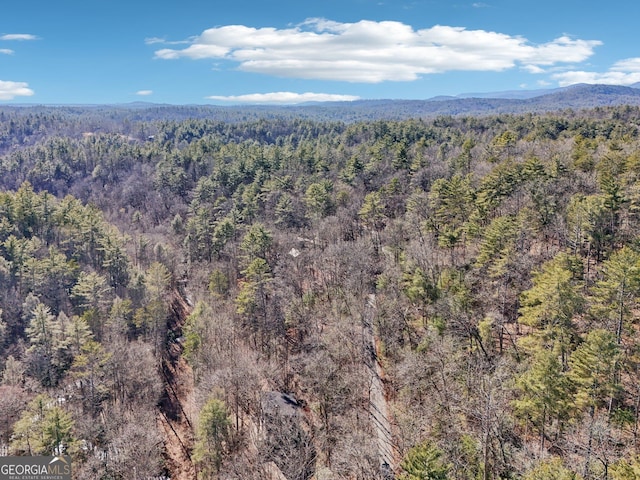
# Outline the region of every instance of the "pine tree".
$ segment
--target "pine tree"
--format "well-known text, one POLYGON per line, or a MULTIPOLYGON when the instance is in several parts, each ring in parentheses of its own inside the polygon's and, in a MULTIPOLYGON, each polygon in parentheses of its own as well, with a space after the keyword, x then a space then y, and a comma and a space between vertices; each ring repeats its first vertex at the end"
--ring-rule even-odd
POLYGON ((520 392, 520 397, 513 402, 516 415, 533 425, 540 435, 540 450, 543 451, 547 432, 547 427, 556 422, 558 431, 562 428, 562 423, 567 420, 571 405, 571 384, 564 372, 562 365, 558 358, 557 353, 540 347, 531 358, 529 367, 516 381, 517 388, 520 392))
POLYGON ((196 439, 193 456, 194 460, 200 467, 206 478, 215 478, 215 473, 221 468, 227 443, 229 439, 231 423, 227 412, 226 405, 218 399, 211 398, 203 407, 200 413, 196 434, 196 439))
POLYGON ((579 480, 583 479, 580 475, 570 470, 564 466, 561 459, 557 457, 548 460, 544 460, 540 462, 531 470, 524 475, 523 480, 579 480))
POLYGON ((589 410, 589 420, 588 435, 583 475, 587 477, 589 473, 593 444, 596 407, 607 405, 610 414, 614 396, 618 388, 615 373, 620 354, 620 350, 613 333, 600 329, 596 329, 588 333, 586 339, 575 351, 569 360, 569 376, 576 388, 575 403, 578 408, 589 410))
POLYGON ((594 291, 594 304, 591 311, 597 320, 601 320, 608 329, 616 335, 616 341, 620 346, 625 328, 628 330, 633 317, 632 312, 637 305, 640 294, 640 255, 628 247, 624 247, 611 255, 609 259, 602 263, 601 279, 597 281, 594 291))
POLYGON ((575 340, 575 329, 572 323, 573 316, 580 311, 582 304, 582 298, 579 291, 579 284, 576 278, 578 262, 575 258, 561 252, 555 258, 543 265, 542 269, 533 275, 533 287, 523 292, 521 296, 521 303, 519 323, 535 328, 531 337, 523 340, 523 345, 528 348, 537 348, 530 343, 557 350, 565 367, 571 345, 575 340))
POLYGON ((64 368, 64 360, 63 353, 67 346, 67 342, 60 323, 47 306, 38 302, 33 309, 30 315, 30 321, 25 331, 29 340, 30 346, 27 351, 30 355, 31 370, 44 386, 52 386, 56 384, 64 368))
POLYGON ((576 348, 569 360, 569 376, 576 387, 576 393, 575 402, 578 407, 589 410, 593 415, 593 410, 600 405, 607 404, 607 402, 616 391, 617 385, 614 374, 615 370, 615 365, 620 356, 620 350, 614 334, 602 329, 595 329, 588 333, 584 342, 576 348))
POLYGON ((14 433, 11 448, 14 454, 23 455, 60 455, 72 453, 77 449, 77 442, 73 435, 74 423, 69 413, 56 404, 54 400, 45 395, 39 395, 30 403, 14 426, 14 433))
POLYGON ((401 478, 404 480, 447 480, 450 467, 442 461, 443 452, 435 445, 427 440, 415 446, 408 451, 400 466, 405 472, 401 478))

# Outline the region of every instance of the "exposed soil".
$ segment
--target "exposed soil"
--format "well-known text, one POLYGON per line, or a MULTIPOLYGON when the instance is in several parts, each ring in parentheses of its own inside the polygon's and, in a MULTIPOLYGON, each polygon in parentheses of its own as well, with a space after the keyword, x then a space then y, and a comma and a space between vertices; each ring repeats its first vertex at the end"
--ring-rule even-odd
POLYGON ((390 408, 388 402, 383 383, 384 373, 383 368, 378 359, 378 348, 372 320, 375 315, 375 296, 370 296, 367 305, 368 309, 365 327, 365 341, 371 357, 367 363, 370 374, 369 411, 376 434, 380 461, 389 478, 394 478, 394 472, 398 472, 398 451, 393 439, 390 408))
MULTIPOLYGON (((162 371, 164 382, 164 391, 161 402, 158 406, 158 424, 164 440, 165 460, 167 472, 172 480, 194 480, 198 478, 197 471, 191 457, 194 434, 192 421, 193 415, 193 372, 182 355, 183 348, 180 342, 176 340, 170 340, 162 364, 162 371)), ((169 339, 177 339, 181 337, 183 327, 187 317, 190 313, 190 307, 178 291, 174 290, 171 297, 171 308, 168 323, 169 339)))

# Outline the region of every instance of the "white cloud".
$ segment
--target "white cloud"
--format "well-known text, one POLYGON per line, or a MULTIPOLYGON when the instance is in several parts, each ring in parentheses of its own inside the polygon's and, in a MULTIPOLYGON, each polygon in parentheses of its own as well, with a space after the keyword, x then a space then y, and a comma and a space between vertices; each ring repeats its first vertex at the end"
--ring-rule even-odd
POLYGON ((414 30, 411 26, 395 21, 376 22, 364 20, 354 23, 342 23, 324 19, 309 19, 299 25, 284 29, 268 27, 256 28, 239 25, 227 25, 206 30, 184 49, 165 48, 155 51, 155 57, 161 59, 222 59, 238 63, 240 70, 284 77, 375 83, 386 81, 412 81, 422 75, 452 71, 502 71, 513 67, 517 64, 527 68, 583 61, 592 55, 595 47, 601 45, 601 41, 573 39, 564 36, 543 44, 533 44, 523 37, 481 30, 468 30, 464 28, 438 25, 426 29, 414 30))
POLYGON ((227 102, 261 104, 267 103, 276 104, 295 104, 307 102, 351 101, 357 100, 361 97, 346 95, 318 93, 307 92, 302 94, 290 92, 274 92, 270 93, 258 93, 234 96, 213 96, 205 97, 208 99, 227 102))
POLYGON ((29 89, 27 83, 23 82, 4 81, 0 80, 0 100, 11 100, 18 96, 30 96, 34 94, 33 90, 29 89))
POLYGON ((165 43, 165 39, 158 37, 148 37, 150 38, 145 38, 145 44, 150 45, 154 44, 165 43))
POLYGON ((5 34, 0 36, 0 40, 11 41, 12 41, 35 40, 39 38, 35 35, 29 34, 5 34))
POLYGON ((523 69, 529 73, 534 74, 538 74, 545 73, 545 70, 540 67, 536 65, 527 65, 523 66, 523 69))
POLYGON ((640 72, 640 58, 632 58, 621 60, 617 62, 612 66, 611 70, 619 72, 640 72))
POLYGON ((13 55, 14 53, 14 51, 10 49, 0 49, 0 54, 13 55))
POLYGON ((144 96, 148 96, 153 94, 153 91, 151 90, 140 90, 136 92, 136 95, 144 96))
POLYGON ((158 44, 165 44, 172 45, 187 44, 191 43, 194 39, 195 37, 190 38, 192 39, 187 40, 173 41, 169 41, 164 38, 158 37, 148 37, 150 38, 145 38, 145 44, 149 45, 158 44))
POLYGON ((629 85, 640 82, 640 58, 631 58, 617 61, 607 72, 575 71, 568 71, 555 74, 551 76, 562 86, 566 86, 578 83, 597 84, 624 85, 629 85))

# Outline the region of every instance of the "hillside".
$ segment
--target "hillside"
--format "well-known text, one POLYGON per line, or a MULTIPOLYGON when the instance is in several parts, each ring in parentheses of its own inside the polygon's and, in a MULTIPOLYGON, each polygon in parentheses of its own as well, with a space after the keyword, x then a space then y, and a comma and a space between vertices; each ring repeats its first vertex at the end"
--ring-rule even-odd
POLYGON ((151 478, 197 479, 538 479, 542 478, 627 479, 638 469, 640 250, 640 106, 602 106, 605 102, 639 98, 634 88, 581 86, 525 100, 466 99, 425 102, 378 102, 283 108, 159 107, 1 107, 0 117, 0 447, 14 455, 70 453, 77 479, 129 479, 142 470, 151 478), (501 113, 516 106, 552 113, 501 113), (583 110, 579 103, 597 102, 597 108, 583 110))
POLYGON ((265 105, 235 106, 194 105, 178 106, 140 102, 108 106, 101 105, 87 106, 46 106, 0 107, 0 111, 17 115, 46 113, 52 115, 63 115, 69 118, 91 118, 94 123, 100 123, 107 117, 114 123, 171 120, 177 121, 198 118, 213 118, 226 122, 242 122, 270 119, 356 122, 382 120, 399 120, 415 118, 433 118, 439 116, 484 116, 498 114, 513 114, 559 112, 570 109, 576 110, 625 105, 640 106, 640 89, 633 87, 582 84, 558 89, 470 94, 463 94, 456 97, 439 97, 423 100, 361 100, 350 102, 329 102, 289 106, 269 106, 265 105))

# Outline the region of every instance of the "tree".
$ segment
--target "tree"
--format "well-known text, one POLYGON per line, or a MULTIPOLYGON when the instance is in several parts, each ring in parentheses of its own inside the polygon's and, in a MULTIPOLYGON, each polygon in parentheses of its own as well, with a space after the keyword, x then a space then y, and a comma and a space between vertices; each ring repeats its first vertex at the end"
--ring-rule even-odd
POLYGON ((167 316, 169 308, 169 300, 168 296, 171 278, 169 270, 162 264, 158 262, 154 262, 149 267, 145 273, 145 295, 146 305, 137 311, 133 321, 137 327, 142 328, 146 336, 151 339, 156 355, 161 353, 167 326, 167 316))
POLYGON ((95 471, 88 471, 84 477, 79 474, 79 478, 127 479, 132 478, 162 478, 162 474, 165 468, 163 454, 165 455, 162 435, 158 431, 157 411, 151 406, 136 402, 126 406, 115 404, 103 413, 109 420, 100 430, 101 437, 106 439, 106 445, 109 449, 100 464, 99 469, 104 469, 104 474, 98 478, 95 471), (109 451, 118 453, 109 455, 109 451))
POLYGON ((517 143, 518 137, 516 133, 510 130, 505 130, 500 134, 496 135, 491 143, 491 150, 496 153, 494 154, 499 156, 503 153, 509 156, 513 154, 517 143))
POLYGON ((222 250, 227 243, 235 236, 236 228, 233 220, 227 217, 218 222, 215 226, 213 232, 213 250, 216 255, 219 255, 222 250))
POLYGON ((190 208, 189 217, 186 226, 186 234, 183 242, 183 246, 190 260, 201 259, 211 260, 214 248, 213 244, 215 240, 213 234, 213 226, 210 209, 201 206, 196 208, 190 208))
POLYGON ((8 343, 8 339, 6 334, 7 330, 7 325, 2 319, 2 315, 3 311, 0 307, 0 352, 1 354, 3 350, 6 343, 8 343))
POLYGON ((34 256, 26 260, 23 267, 22 278, 24 284, 30 291, 34 292, 56 311, 60 310, 67 300, 69 290, 74 283, 77 269, 77 264, 73 261, 67 259, 66 255, 59 250, 55 246, 51 246, 48 251, 48 255, 41 259, 34 256))
POLYGON ((72 375, 78 380, 85 404, 88 410, 94 414, 98 413, 101 401, 106 397, 107 389, 105 385, 106 367, 111 357, 111 353, 105 351, 101 344, 93 340, 89 340, 84 343, 79 354, 75 357, 72 369, 72 375))
POLYGON ((411 448, 407 453, 401 464, 401 468, 406 472, 402 475, 403 480, 447 480, 450 467, 442 461, 443 452, 434 444, 430 440, 425 440, 424 442, 411 448))
POLYGON ((319 183, 313 183, 306 189, 304 200, 308 211, 311 217, 318 219, 332 214, 335 208, 335 203, 332 196, 333 184, 328 179, 319 183))
POLYGON ((29 455, 62 455, 74 452, 77 446, 77 442, 73 435, 74 422, 69 414, 52 399, 45 395, 40 395, 31 401, 14 427, 14 434, 11 448, 14 454, 29 455))
POLYGON ((532 356, 529 367, 516 381, 517 388, 520 392, 520 397, 513 402, 516 415, 530 423, 537 429, 540 435, 540 452, 544 450, 545 439, 547 434, 547 426, 557 421, 557 429, 561 430, 563 421, 567 420, 571 405, 571 384, 565 373, 556 353, 548 349, 540 348, 532 356))
POLYGON ((557 457, 553 457, 552 459, 539 462, 535 467, 524 475, 523 480, 580 480, 583 478, 580 475, 566 468, 563 464, 561 459, 557 457))
POLYGON ((110 309, 107 321, 107 336, 111 341, 114 337, 125 336, 133 326, 133 314, 132 301, 129 299, 121 299, 120 297, 116 297, 113 302, 110 309))
POLYGON ((29 398, 27 392, 18 386, 5 382, 3 377, 3 383, 0 387, 0 441, 4 446, 9 443, 15 422, 19 419, 23 411, 26 407, 29 398))
POLYGON ((228 441, 230 437, 230 429, 231 423, 227 411, 226 405, 221 401, 215 398, 211 398, 205 404, 200 412, 196 434, 196 440, 194 448, 193 458, 207 479, 211 478, 215 478, 215 473, 219 471, 223 461, 228 441))
MULTIPOLYGON (((620 172, 614 172, 608 170, 600 172, 599 181, 600 188, 603 193, 603 205, 606 211, 608 219, 608 223, 607 230, 610 235, 611 245, 613 246, 617 235, 620 221, 620 211, 622 206, 629 201, 624 195, 622 188, 617 178, 620 172)), ((609 162, 601 162, 599 166, 601 166, 609 162)))
POLYGON ((13 198, 13 222, 24 237, 29 238, 39 233, 40 221, 39 211, 41 206, 41 199, 34 191, 32 186, 29 182, 25 182, 20 187, 15 194, 13 198))
POLYGON ((603 329, 596 329, 588 333, 584 343, 577 348, 569 360, 570 369, 569 376, 576 388, 575 404, 582 409, 588 409, 590 419, 589 424, 584 469, 584 475, 588 476, 593 445, 594 427, 596 418, 595 414, 596 408, 600 405, 608 403, 609 413, 613 402, 613 397, 618 387, 615 376, 616 366, 621 353, 614 334, 603 329))
MULTIPOLYGON (((575 279, 578 267, 581 268, 581 263, 577 262, 575 258, 564 253, 560 253, 553 259, 544 264, 541 270, 533 274, 533 286, 522 293, 519 323, 535 328, 532 339, 544 347, 555 349, 562 359, 562 364, 566 365, 571 343, 575 340, 575 330, 572 322, 573 316, 582 308, 582 298, 579 291, 579 284, 575 279)), ((530 341, 525 341, 526 346, 530 341)))
POLYGON ((594 304, 592 308, 593 315, 604 323, 616 336, 616 341, 620 346, 625 328, 629 329, 633 309, 637 306, 638 298, 640 294, 640 254, 625 246, 611 255, 609 259, 602 264, 601 277, 597 282, 594 291, 594 304))
POLYGON ((269 291, 268 286, 272 278, 269 266, 265 260, 261 258, 255 258, 242 273, 244 276, 240 289, 235 301, 237 312, 243 316, 253 333, 259 332, 263 349, 266 344, 266 338, 277 333, 277 329, 269 328, 268 321, 268 307, 269 291))
POLYGON ((569 238, 575 253, 582 251, 584 243, 586 246, 587 262, 591 259, 592 254, 595 250, 595 255, 596 261, 599 261, 605 247, 610 241, 611 230, 609 230, 607 210, 605 203, 605 198, 601 195, 592 195, 586 196, 582 194, 576 194, 570 200, 567 210, 567 220, 569 231, 569 238))
POLYGON ((115 227, 109 226, 99 241, 99 250, 102 255, 102 262, 101 267, 105 269, 108 275, 108 281, 110 286, 114 288, 117 294, 120 294, 129 281, 129 273, 130 261, 124 246, 125 242, 125 238, 123 238, 115 227))
POLYGON ((1 377, 2 381, 2 385, 15 387, 19 387, 24 384, 25 376, 25 366, 20 360, 16 360, 11 354, 6 359, 5 366, 1 377))
POLYGON ((570 369, 569 376, 576 386, 576 405, 582 408, 587 408, 592 412, 595 407, 604 403, 615 393, 617 387, 614 375, 615 365, 620 356, 620 349, 616 342, 615 334, 602 329, 595 329, 588 333, 584 342, 576 348, 569 360, 570 369))
POLYGON ((230 288, 230 284, 228 276, 224 272, 219 269, 214 269, 209 276, 208 281, 208 290, 214 297, 219 298, 224 298, 227 294, 230 288))
POLYGON ((76 302, 79 308, 83 310, 93 309, 97 311, 102 310, 105 305, 106 295, 108 291, 107 283, 105 278, 95 272, 85 273, 87 272, 81 272, 76 283, 71 290, 72 297, 76 302))
POLYGON ((301 209, 298 203, 291 194, 285 192, 280 194, 274 209, 275 223, 276 225, 287 228, 300 227, 303 223, 303 216, 300 212, 301 209))
POLYGON ((426 319, 426 307, 433 304, 440 297, 440 292, 436 280, 432 278, 419 267, 416 267, 407 271, 403 274, 402 283, 403 291, 409 300, 418 310, 423 318, 426 319))
POLYGON ((263 412, 262 423, 264 431, 264 437, 259 445, 261 456, 264 460, 273 462, 287 479, 310 480, 314 477, 317 453, 313 439, 305 429, 299 416, 280 412, 269 411, 263 412))
POLYGON ((375 231, 379 231, 384 227, 385 215, 385 206, 380 191, 368 193, 365 197, 362 206, 358 213, 358 214, 367 227, 375 231))
POLYGON ((85 318, 74 315, 68 323, 64 327, 64 335, 67 339, 70 354, 74 356, 80 353, 83 346, 89 341, 93 339, 93 335, 89 326, 85 318))
POLYGON ((462 238, 463 226, 469 218, 475 197, 475 193, 472 187, 470 175, 463 176, 456 174, 450 180, 439 179, 434 182, 428 196, 432 215, 427 221, 429 228, 435 232, 437 237, 444 236, 444 245, 453 248, 462 238))
POLYGON ((30 355, 30 367, 34 375, 45 386, 54 386, 67 366, 68 360, 64 355, 67 344, 62 325, 46 305, 38 302, 30 314, 30 322, 25 331, 29 340, 30 346, 27 351, 30 355))
POLYGON ((636 456, 629 460, 625 458, 621 458, 610 467, 609 471, 611 475, 610 478, 613 480, 640 480, 640 458, 636 456))
POLYGON ((196 377, 198 374, 198 368, 200 363, 199 358, 200 351, 203 344, 203 338, 206 332, 206 325, 210 311, 206 303, 199 301, 196 305, 191 314, 186 318, 183 330, 184 341, 183 342, 183 356, 188 361, 192 368, 196 377))
POLYGON ((81 272, 76 283, 71 290, 71 295, 81 313, 84 313, 83 317, 92 320, 91 328, 98 339, 102 338, 103 330, 103 322, 106 316, 106 309, 108 302, 107 296, 109 292, 106 279, 95 272, 81 272))
POLYGON ((380 231, 385 227, 385 207, 381 192, 377 191, 369 193, 365 197, 362 206, 358 213, 359 216, 365 225, 370 229, 375 251, 378 252, 380 245, 380 231))
POLYGON ((510 249, 517 238, 519 226, 517 220, 511 216, 501 216, 494 219, 485 231, 479 250, 479 254, 476 260, 477 265, 481 267, 494 262, 498 262, 502 259, 508 256, 510 249))
POLYGON ((244 236, 240 244, 240 248, 246 257, 248 263, 257 258, 266 259, 268 251, 272 244, 273 240, 271 232, 263 225, 257 222, 250 227, 244 236))

